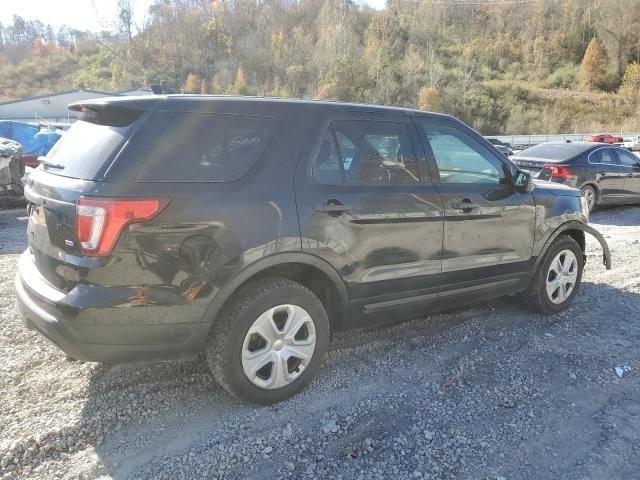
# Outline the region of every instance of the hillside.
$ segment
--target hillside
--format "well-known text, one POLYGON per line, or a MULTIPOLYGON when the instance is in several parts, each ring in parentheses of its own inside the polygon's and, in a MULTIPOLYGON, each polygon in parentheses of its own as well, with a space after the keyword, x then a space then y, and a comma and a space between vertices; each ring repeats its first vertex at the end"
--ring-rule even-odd
POLYGON ((343 0, 203 2, 199 0, 163 0, 152 6, 144 23, 125 8, 119 14, 119 32, 96 34, 63 28, 57 31, 39 21, 15 17, 13 25, 0 26, 0 96, 15 98, 73 88, 115 90, 161 82, 177 92, 285 96, 330 99, 414 107, 455 114, 485 134, 640 130, 640 12, 634 0, 553 0, 487 1, 395 0, 381 12, 343 0))

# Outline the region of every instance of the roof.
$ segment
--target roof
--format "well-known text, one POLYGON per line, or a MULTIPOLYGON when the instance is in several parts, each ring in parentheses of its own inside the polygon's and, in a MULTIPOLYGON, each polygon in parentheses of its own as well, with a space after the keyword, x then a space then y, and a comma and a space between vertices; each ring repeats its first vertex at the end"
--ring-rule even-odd
POLYGON ((120 92, 107 92, 89 89, 72 89, 54 93, 35 96, 27 97, 0 102, 0 106, 16 103, 46 98, 70 94, 80 92, 85 92, 97 94, 106 96, 110 96, 119 95, 125 92, 139 90, 143 89, 134 89, 124 90, 120 92))
POLYGON ((388 106, 307 99, 298 99, 274 97, 211 95, 171 94, 167 95, 123 96, 93 99, 75 102, 70 105, 97 104, 129 104, 144 109, 159 101, 175 106, 181 105, 185 106, 218 102, 231 103, 249 103, 300 106, 352 109, 393 113, 416 114, 427 114, 444 118, 454 118, 449 115, 429 112, 401 107, 388 106))

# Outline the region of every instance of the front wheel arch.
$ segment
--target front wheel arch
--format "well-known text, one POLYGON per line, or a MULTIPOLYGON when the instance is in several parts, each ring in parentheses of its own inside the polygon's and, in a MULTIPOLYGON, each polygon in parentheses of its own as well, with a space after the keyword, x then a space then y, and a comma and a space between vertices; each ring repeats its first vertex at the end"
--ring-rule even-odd
POLYGON ((547 239, 537 258, 532 271, 536 271, 539 265, 551 244, 561 235, 569 235, 577 241, 582 250, 585 262, 586 262, 585 234, 587 233, 594 237, 600 243, 603 253, 603 263, 608 271, 611 269, 611 257, 610 250, 606 241, 602 235, 595 229, 589 225, 576 221, 571 221, 559 226, 547 239))

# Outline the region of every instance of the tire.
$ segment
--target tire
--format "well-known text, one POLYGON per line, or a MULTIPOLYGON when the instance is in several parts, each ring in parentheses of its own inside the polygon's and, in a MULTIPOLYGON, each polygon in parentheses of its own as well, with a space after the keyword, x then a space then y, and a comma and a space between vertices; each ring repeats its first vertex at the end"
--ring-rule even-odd
MULTIPOLYGON (((546 314, 554 314, 568 309, 572 302, 579 288, 582 276, 584 264, 583 253, 578 243, 571 237, 567 235, 561 235, 551 245, 546 252, 536 271, 528 289, 523 295, 523 299, 528 306, 535 311, 546 314), (558 286, 565 289, 561 291, 554 288, 552 284, 554 277, 552 273, 552 264, 562 252, 572 252, 575 262, 575 279, 571 274, 567 273, 560 277, 556 277, 561 284, 565 281, 573 285, 567 295, 568 288, 564 286, 558 286), (549 290, 554 290, 551 295, 549 290), (559 295, 565 295, 564 299, 559 295)), ((571 254, 565 254, 564 261, 570 260, 571 254)), ((557 264, 555 264, 553 270, 557 270, 557 264)))
POLYGON ((276 277, 266 277, 251 281, 239 289, 226 304, 216 319, 209 335, 205 354, 208 366, 217 382, 227 391, 239 399, 250 403, 266 405, 284 400, 294 395, 310 383, 323 362, 329 345, 330 329, 327 314, 321 302, 315 294, 305 287, 288 279, 276 277), (294 356, 290 353, 306 352, 306 361, 294 356), (259 365, 272 358, 277 359, 256 370, 259 365), (294 333, 292 329, 299 323, 304 325, 294 333), (299 347, 299 343, 310 343, 299 347), (256 362, 252 368, 250 361, 256 362), (250 376, 246 371, 254 372, 250 376), (298 339, 301 330, 303 335, 298 339), (282 325, 282 331, 277 330, 282 325), (312 339, 315 345, 311 347, 312 339))
POLYGON ((590 214, 597 205, 598 197, 598 193, 596 189, 591 185, 584 185, 581 189, 583 196, 587 199, 587 203, 589 208, 589 212, 590 214))

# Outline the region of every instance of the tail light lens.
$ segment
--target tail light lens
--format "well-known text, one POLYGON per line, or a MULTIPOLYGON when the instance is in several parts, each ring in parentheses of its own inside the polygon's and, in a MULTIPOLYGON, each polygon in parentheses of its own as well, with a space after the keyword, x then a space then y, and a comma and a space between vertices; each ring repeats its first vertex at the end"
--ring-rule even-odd
POLYGON ((563 165, 549 164, 544 164, 543 169, 550 173, 550 178, 557 178, 561 179, 568 178, 573 176, 571 170, 567 167, 563 165))
POLYGON ((86 197, 80 196, 76 204, 76 237, 82 251, 85 255, 102 256, 110 253, 123 230, 130 224, 148 221, 154 217, 168 205, 168 199, 162 198, 141 198, 125 199, 86 197))

